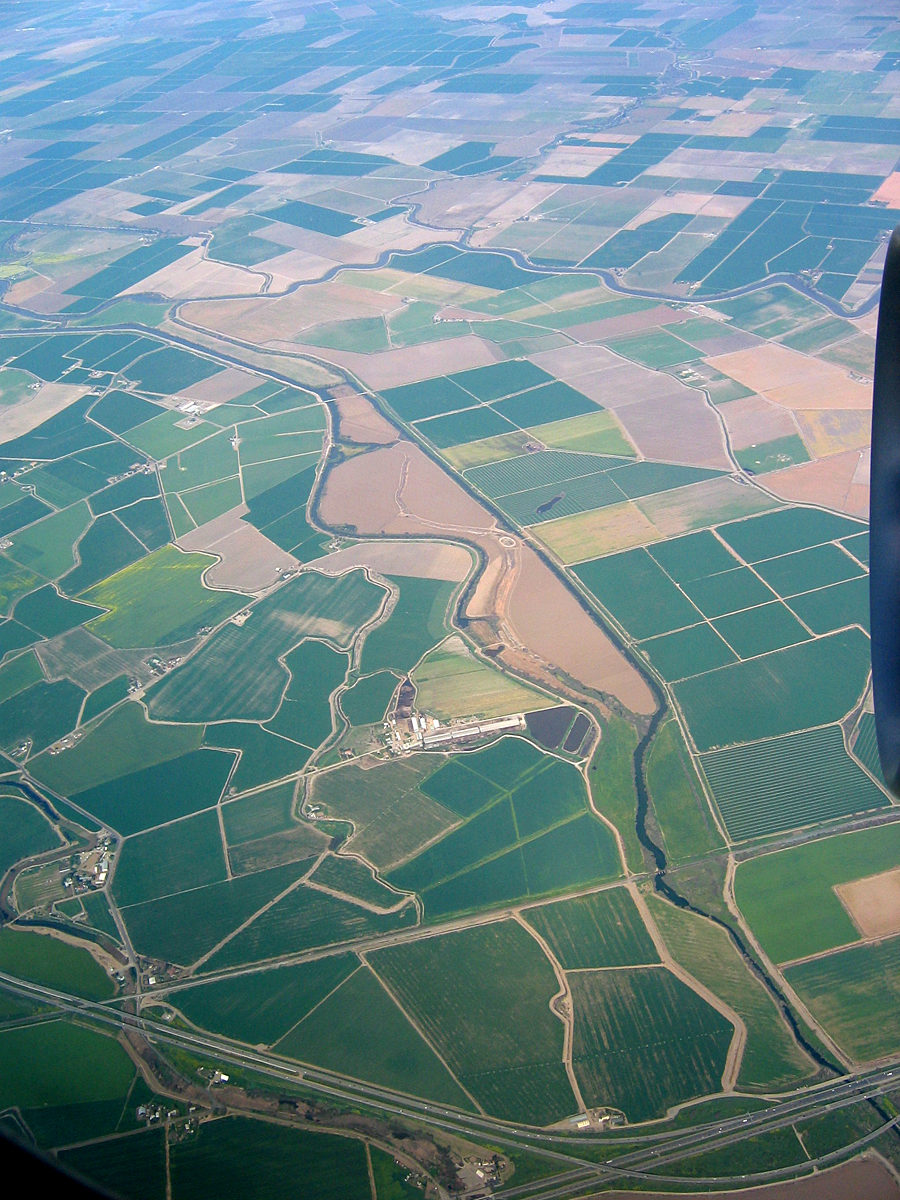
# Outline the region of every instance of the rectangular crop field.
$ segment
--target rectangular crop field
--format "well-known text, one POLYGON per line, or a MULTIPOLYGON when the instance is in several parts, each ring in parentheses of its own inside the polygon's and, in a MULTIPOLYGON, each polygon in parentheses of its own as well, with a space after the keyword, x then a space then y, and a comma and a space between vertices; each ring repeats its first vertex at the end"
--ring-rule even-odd
POLYGON ((659 955, 634 902, 626 888, 616 887, 588 895, 524 910, 525 918, 543 937, 565 970, 578 970, 606 967, 633 966, 659 962, 659 955))
POLYGON ((860 812, 889 806, 889 799, 847 755, 839 726, 828 727, 704 755, 701 761, 731 838, 739 841, 860 812))

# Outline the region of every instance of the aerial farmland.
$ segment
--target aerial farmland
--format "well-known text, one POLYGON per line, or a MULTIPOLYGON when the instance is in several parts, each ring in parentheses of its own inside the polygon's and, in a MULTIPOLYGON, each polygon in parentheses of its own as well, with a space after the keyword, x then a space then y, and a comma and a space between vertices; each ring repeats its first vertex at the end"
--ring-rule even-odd
POLYGON ((868 597, 870 414, 880 279, 890 230, 900 222, 900 19, 861 4, 479 3, 131 5, 23 1, 0 13, 0 955, 0 1131, 125 1200, 213 1200, 224 1192, 316 1200, 746 1194, 757 1200, 900 1197, 900 811, 880 772, 873 714, 868 597))

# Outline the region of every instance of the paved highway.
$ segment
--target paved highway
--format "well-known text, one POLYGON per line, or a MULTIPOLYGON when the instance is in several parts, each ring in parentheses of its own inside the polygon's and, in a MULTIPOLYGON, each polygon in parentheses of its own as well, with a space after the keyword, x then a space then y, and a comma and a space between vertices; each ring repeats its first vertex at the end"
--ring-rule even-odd
MULTIPOLYGON (((293 1065, 273 1054, 245 1048, 221 1038, 123 1012, 113 1006, 80 999, 0 972, 0 989, 116 1029, 132 1028, 151 1041, 174 1046, 218 1062, 234 1065, 344 1103, 363 1104, 377 1112, 405 1119, 475 1140, 487 1139, 509 1151, 527 1151, 558 1163, 561 1171, 545 1179, 501 1190, 503 1196, 523 1200, 563 1200, 601 1183, 623 1178, 673 1180, 661 1172, 664 1167, 706 1151, 727 1146, 900 1089, 900 1059, 812 1087, 777 1100, 765 1109, 688 1128, 639 1133, 635 1130, 584 1135, 538 1130, 426 1103, 382 1087, 367 1085, 333 1072, 293 1065), (579 1157, 580 1149, 604 1147, 608 1154, 600 1162, 579 1157)), ((852 1144, 812 1161, 821 1167, 876 1138, 900 1121, 899 1116, 852 1144)), ((808 1171, 810 1162, 741 1177, 747 1182, 764 1182, 808 1171)), ((692 1180, 700 1186, 727 1184, 728 1179, 713 1178, 692 1180)))

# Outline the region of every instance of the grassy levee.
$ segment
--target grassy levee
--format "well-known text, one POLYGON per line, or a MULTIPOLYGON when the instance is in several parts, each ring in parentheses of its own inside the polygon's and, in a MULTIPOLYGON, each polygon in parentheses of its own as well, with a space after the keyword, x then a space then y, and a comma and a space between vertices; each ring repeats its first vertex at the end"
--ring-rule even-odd
POLYGON ((353 974, 312 1012, 301 1020, 278 1044, 277 1051, 290 1057, 426 1098, 471 1110, 473 1106, 442 1063, 370 970, 365 966, 353 974))
POLYGON ((254 605, 243 627, 230 623, 214 634, 198 653, 154 687, 149 696, 149 709, 156 719, 180 721, 266 720, 273 716, 289 678, 278 660, 306 637, 326 639, 345 649, 359 628, 374 617, 384 597, 383 589, 369 582, 360 569, 335 578, 308 571, 296 577, 254 605))
POLYGON ((573 1065, 586 1105, 611 1105, 623 1110, 631 1123, 662 1116, 673 1104, 720 1091, 723 1071, 734 1030, 729 1021, 663 967, 640 967, 574 973, 569 976, 574 1009, 573 1065))
POLYGON ((564 969, 570 970, 641 965, 660 962, 658 953, 630 894, 625 888, 618 887, 588 895, 526 909, 523 916, 543 937, 564 969))
POLYGON ((842 834, 740 862, 735 875, 735 900, 766 953, 776 962, 786 962, 861 940, 859 933, 833 889, 837 885, 873 875, 900 866, 900 823, 842 834), (772 907, 772 896, 780 898, 777 907, 772 907))
POLYGON ((44 754, 28 764, 31 774, 61 794, 70 795, 131 773, 177 757, 198 748, 203 734, 202 725, 180 726, 157 724, 148 721, 140 704, 132 702, 117 708, 63 755, 53 756, 44 754))
POLYGON ((357 958, 348 954, 332 956, 312 962, 243 974, 183 989, 171 995, 168 1000, 190 1021, 201 1028, 250 1044, 274 1045, 299 1021, 347 978, 359 965, 357 958))
POLYGON ((851 947, 788 968, 784 975, 816 1017, 854 1061, 862 1062, 897 1053, 900 1048, 900 936, 883 941, 851 947))
POLYGON ((562 1063, 563 1025, 550 1011, 548 1001, 558 990, 558 981, 538 945, 517 923, 506 921, 370 953, 370 962, 432 1042, 464 1086, 489 1113, 501 1118, 541 1125, 557 1121, 575 1109, 575 1101, 562 1063))
POLYGON ((724 842, 715 824, 700 783, 676 721, 671 719, 663 725, 653 743, 646 764, 646 780, 651 799, 652 811, 661 834, 667 862, 671 866, 686 859, 722 849, 724 842))
POLYGON ((779 1129, 683 1160, 667 1165, 664 1173, 686 1178, 733 1178, 748 1174, 801 1164, 807 1161, 807 1156, 792 1128, 779 1129))
POLYGON ((589 778, 593 804, 617 829, 624 842, 628 869, 633 872, 644 871, 643 854, 636 830, 637 795, 634 782, 634 753, 638 744, 638 736, 633 727, 622 718, 611 713, 602 730, 602 735, 589 769, 589 778))
POLYGON ((745 964, 725 931, 702 918, 666 903, 654 896, 649 899, 652 914, 674 959, 695 978, 723 1000, 742 1017, 747 1027, 747 1038, 737 1083, 740 1088, 773 1091, 797 1084, 814 1073, 815 1067, 797 1045, 770 995, 745 964))
POLYGON ((7 928, 0 931, 0 970, 35 983, 90 1000, 99 1001, 111 998, 117 990, 108 974, 88 951, 52 936, 7 928))
POLYGON ((203 1123, 197 1136, 170 1147, 172 1194, 178 1200, 213 1200, 232 1193, 246 1200, 267 1200, 282 1190, 289 1179, 291 1195, 296 1200, 372 1200, 363 1141, 329 1134, 294 1129, 238 1117, 203 1123))
POLYGON ((309 862, 295 862, 231 880, 223 881, 123 907, 121 911, 134 947, 139 953, 186 966, 193 963, 297 880, 309 867, 309 862))

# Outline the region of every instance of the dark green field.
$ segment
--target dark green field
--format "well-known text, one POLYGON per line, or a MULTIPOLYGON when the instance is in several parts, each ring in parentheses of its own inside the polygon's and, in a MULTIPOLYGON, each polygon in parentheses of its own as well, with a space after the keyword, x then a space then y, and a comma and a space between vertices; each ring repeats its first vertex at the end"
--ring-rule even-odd
POLYGON ((471 1102, 435 1054, 368 968, 363 966, 297 1025, 278 1044, 277 1051, 290 1057, 436 1101, 472 1110, 471 1102))
POLYGON ((296 1200, 371 1200, 364 1144, 359 1140, 285 1127, 265 1122, 233 1117, 203 1124, 197 1136, 171 1148, 172 1200, 215 1200, 231 1191, 246 1200, 268 1200, 272 1195, 287 1189, 296 1200))
POLYGON ((721 848, 723 843, 677 722, 669 721, 659 731, 648 756, 646 770, 647 787, 650 793, 653 813, 662 836, 668 863, 673 864, 721 848))
POLYGON ((562 1065, 563 1025, 549 1012, 548 1001, 558 990, 557 979, 537 943, 518 925, 509 921, 373 952, 369 957, 372 965, 443 1056, 464 1087, 492 1114, 510 1120, 543 1124, 560 1119, 573 1110, 575 1102, 562 1065))
POLYGON ((570 976, 575 1014, 573 1065, 588 1106, 607 1104, 622 1109, 632 1123, 660 1116, 675 1103, 719 1091, 727 1053, 734 1032, 732 1024, 664 968, 630 968, 621 970, 580 973, 570 976))
POLYGON ((356 958, 349 955, 336 955, 309 963, 241 975, 181 990, 171 995, 170 1000, 190 1021, 199 1027, 245 1043, 273 1045, 338 986, 358 965, 356 958))
POLYGON ((208 811, 130 838, 123 843, 116 868, 113 891, 119 905, 132 905, 223 880, 226 876, 223 848, 216 811, 208 811))
POLYGON ((0 970, 43 986, 97 1001, 109 999, 115 994, 116 989, 112 979, 88 951, 54 937, 7 928, 0 931, 0 970))
POLYGON ((593 968, 631 966, 659 962, 659 956, 634 902, 626 889, 617 887, 588 895, 524 910, 525 919, 542 935, 565 970, 580 970, 593 968))
POLYGON ((54 829, 36 807, 14 792, 0 793, 0 878, 14 864, 23 859, 54 849, 62 844, 54 829))

